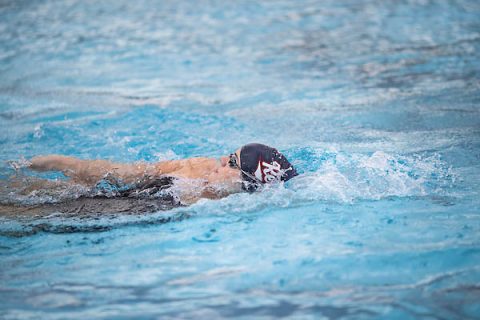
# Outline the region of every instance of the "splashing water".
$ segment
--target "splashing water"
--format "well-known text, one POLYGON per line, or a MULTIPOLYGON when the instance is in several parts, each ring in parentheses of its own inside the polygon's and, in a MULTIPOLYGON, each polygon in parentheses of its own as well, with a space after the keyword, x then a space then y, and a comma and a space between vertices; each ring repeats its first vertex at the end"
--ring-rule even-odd
MULTIPOLYGON (((3 318, 230 318, 308 318, 471 319, 479 317, 480 245, 480 110, 480 7, 476 1, 321 1, 220 2, 87 1, 10 2, 0 5, 0 186, 0 312, 3 318), (284 184, 270 186, 255 194, 238 193, 219 200, 204 199, 190 206, 172 206, 159 201, 156 194, 119 204, 113 201, 119 186, 105 181, 92 188, 69 184, 60 172, 36 173, 27 169, 29 158, 42 154, 61 154, 88 159, 100 158, 120 162, 151 162, 200 156, 221 157, 249 142, 265 143, 279 148, 302 174, 284 184), (52 188, 32 188, 41 179, 49 179, 52 188), (101 192, 103 202, 87 202, 101 192), (25 204, 36 210, 21 215, 25 204)), ((194 181, 182 181, 177 191, 199 188, 194 181)))

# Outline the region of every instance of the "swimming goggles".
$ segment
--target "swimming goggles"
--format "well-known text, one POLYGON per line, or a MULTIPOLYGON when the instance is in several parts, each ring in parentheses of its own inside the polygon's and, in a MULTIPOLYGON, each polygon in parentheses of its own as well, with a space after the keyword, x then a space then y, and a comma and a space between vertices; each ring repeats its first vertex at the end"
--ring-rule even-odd
POLYGON ((231 153, 229 157, 229 161, 228 163, 231 168, 235 168, 240 170, 244 175, 256 182, 260 184, 263 184, 263 182, 253 175, 241 169, 241 168, 238 162, 238 157, 235 153, 231 153))

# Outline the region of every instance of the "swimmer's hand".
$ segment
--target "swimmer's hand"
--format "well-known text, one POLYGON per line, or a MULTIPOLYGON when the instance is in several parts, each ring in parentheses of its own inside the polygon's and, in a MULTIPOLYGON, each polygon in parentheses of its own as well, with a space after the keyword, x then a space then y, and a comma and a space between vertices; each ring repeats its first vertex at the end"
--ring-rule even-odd
POLYGON ((6 163, 16 171, 18 171, 23 168, 27 168, 30 167, 31 163, 31 162, 26 159, 25 159, 22 155, 18 161, 7 161, 6 163))
POLYGON ((57 155, 48 155, 46 156, 39 156, 32 158, 30 168, 37 171, 61 171, 66 176, 71 178, 74 182, 81 183, 92 184, 97 182, 102 179, 105 175, 114 173, 119 167, 109 161, 101 160, 84 160, 72 157, 57 155))

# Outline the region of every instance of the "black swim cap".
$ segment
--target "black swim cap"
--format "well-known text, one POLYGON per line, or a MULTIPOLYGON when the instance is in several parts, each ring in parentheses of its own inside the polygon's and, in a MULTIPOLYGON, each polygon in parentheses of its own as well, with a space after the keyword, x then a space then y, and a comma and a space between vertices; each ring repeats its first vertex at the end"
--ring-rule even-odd
POLYGON ((262 144, 253 143, 242 146, 240 153, 240 167, 242 171, 248 173, 248 175, 242 172, 242 177, 245 182, 242 187, 247 191, 251 192, 255 191, 258 187, 260 183, 264 184, 279 181, 287 181, 298 174, 295 169, 286 158, 285 156, 276 149, 262 144))

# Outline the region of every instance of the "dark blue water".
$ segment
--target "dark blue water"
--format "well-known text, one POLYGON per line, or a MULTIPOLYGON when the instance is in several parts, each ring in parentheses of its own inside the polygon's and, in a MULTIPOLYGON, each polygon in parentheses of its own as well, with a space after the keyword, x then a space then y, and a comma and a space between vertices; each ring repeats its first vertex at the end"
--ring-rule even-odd
MULTIPOLYGON (((0 176, 3 186, 10 179, 26 179, 36 174, 22 167, 23 158, 53 153, 126 162, 226 155, 247 142, 261 142, 280 148, 303 174, 284 185, 273 187, 256 194, 236 194, 221 200, 203 200, 191 206, 144 215, 119 214, 78 218, 55 213, 38 217, 0 217, 0 311, 4 319, 169 318, 307 318, 471 319, 480 318, 480 5, 478 1, 411 1, 267 1, 263 2, 183 1, 21 1, 0 3, 0 176)), ((31 192, 1 191, 0 203, 20 205, 50 203, 82 195, 81 187, 31 192)), ((42 177, 63 179, 54 173, 42 177)))

